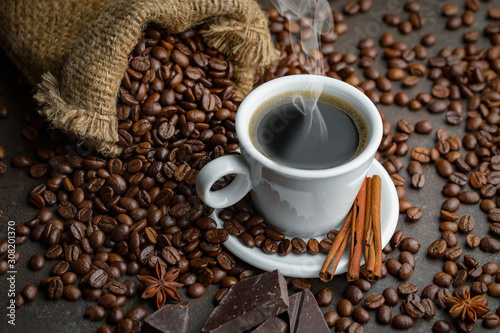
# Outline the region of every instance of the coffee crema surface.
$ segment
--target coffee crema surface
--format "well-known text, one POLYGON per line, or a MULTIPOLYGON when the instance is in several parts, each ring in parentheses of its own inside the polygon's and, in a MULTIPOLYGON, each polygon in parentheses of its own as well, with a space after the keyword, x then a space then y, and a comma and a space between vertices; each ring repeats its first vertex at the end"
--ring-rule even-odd
POLYGON ((258 151, 270 159, 278 163, 292 168, 312 170, 329 169, 343 164, 352 160, 362 152, 367 144, 369 135, 366 122, 361 115, 353 106, 337 97, 322 93, 319 97, 314 93, 307 91, 293 91, 276 97, 262 104, 252 117, 249 128, 249 132, 252 143, 258 151), (314 105, 314 99, 317 99, 317 108, 311 111, 307 106, 314 105), (324 130, 321 129, 321 120, 324 124, 324 130), (316 112, 316 114, 308 114, 307 112, 316 112))

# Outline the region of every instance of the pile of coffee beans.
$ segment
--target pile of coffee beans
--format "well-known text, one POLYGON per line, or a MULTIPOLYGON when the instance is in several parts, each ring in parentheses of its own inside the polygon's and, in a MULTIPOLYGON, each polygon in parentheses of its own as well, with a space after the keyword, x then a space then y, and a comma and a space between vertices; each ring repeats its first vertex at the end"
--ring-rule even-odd
MULTIPOLYGON (((149 26, 129 57, 129 66, 122 81, 117 108, 119 123, 119 145, 124 148, 122 156, 114 159, 104 159, 85 146, 66 146, 64 135, 54 130, 48 130, 51 139, 60 145, 55 149, 37 149, 37 162, 23 153, 12 158, 11 165, 16 168, 29 168, 29 176, 45 180, 30 191, 29 202, 40 210, 35 218, 16 227, 16 245, 24 244, 29 239, 45 244, 47 252, 30 256, 28 267, 36 272, 50 264, 51 276, 42 280, 38 286, 28 284, 14 298, 18 307, 37 298, 39 286, 47 299, 76 301, 82 297, 97 302, 85 311, 85 317, 115 325, 115 332, 138 332, 147 310, 139 305, 126 312, 123 308, 128 299, 142 293, 142 287, 134 275, 154 275, 154 267, 159 260, 170 270, 180 268, 179 282, 185 285, 188 297, 201 297, 210 284, 220 285, 214 299, 219 303, 234 284, 259 272, 226 253, 221 245, 230 237, 236 236, 246 247, 257 247, 267 254, 316 254, 328 251, 337 233, 334 229, 322 240, 286 239, 284 235, 266 226, 265 219, 256 214, 249 197, 219 213, 223 229, 210 216, 214 210, 200 202, 194 187, 198 173, 212 159, 229 154, 238 154, 238 141, 234 121, 241 98, 232 79, 234 66, 221 54, 205 45, 195 29, 175 35, 149 26)), ((438 175, 449 182, 442 187, 443 200, 438 227, 442 237, 430 241, 426 251, 430 261, 443 258, 442 268, 422 291, 410 278, 415 269, 421 269, 414 259, 422 245, 416 238, 403 236, 403 230, 397 230, 383 251, 382 277, 390 275, 402 281, 399 285, 370 293, 373 285, 363 278, 349 284, 342 293, 343 298, 335 305, 333 291, 326 286, 315 293, 318 304, 329 308, 325 315, 326 323, 338 331, 361 332, 373 313, 377 323, 407 330, 418 320, 434 318, 437 310, 449 311, 448 296, 462 295, 465 289, 473 295, 500 297, 500 272, 493 256, 500 251, 500 202, 497 195, 500 171, 499 149, 500 95, 500 26, 491 24, 482 31, 468 30, 463 33, 464 47, 444 48, 434 56, 426 50, 437 43, 438 37, 431 33, 424 35, 419 44, 411 47, 389 32, 382 33, 378 41, 372 38, 360 38, 357 52, 339 52, 335 44, 348 30, 348 17, 370 11, 372 0, 347 1, 342 12, 332 11, 335 23, 333 30, 321 36, 322 44, 319 50, 307 50, 297 37, 312 38, 310 21, 292 22, 275 10, 267 10, 271 31, 281 52, 281 60, 256 79, 256 85, 280 76, 308 73, 314 62, 324 67, 327 76, 343 80, 363 92, 379 107, 383 122, 383 137, 376 157, 391 176, 397 191, 400 211, 409 223, 422 223, 423 210, 406 200, 405 184, 417 190, 425 187, 433 165, 438 175), (464 126, 467 133, 462 139, 448 134, 445 128, 434 129, 432 121, 422 120, 414 124, 404 119, 385 119, 383 107, 397 105, 406 111, 442 114, 448 126, 464 126), (409 146, 411 136, 434 134, 436 139, 433 147, 409 146), (485 216, 457 215, 460 205, 479 205, 485 216), (408 90, 424 80, 432 82, 431 89, 411 97, 408 90), (492 261, 481 263, 470 255, 475 248, 492 254, 492 261), (487 218, 491 236, 474 234, 476 223, 487 218), (481 38, 490 40, 491 46, 480 50, 475 43, 481 38), (374 66, 381 58, 388 68, 385 74, 374 66)), ((386 14, 383 18, 388 32, 394 26, 403 36, 425 27, 426 21, 420 3, 407 0, 402 15, 386 14)), ((474 24, 481 1, 467 0, 462 5, 446 4, 440 9, 448 21, 443 28, 454 30, 474 24)), ((28 113, 26 119, 30 124, 21 132, 26 140, 36 141, 47 132, 43 120, 28 113)), ((485 328, 496 328, 500 323, 500 307, 480 319, 485 328)), ((289 280, 290 290, 311 289, 310 280, 294 278, 289 280)), ((434 332, 449 332, 452 325, 446 319, 432 323, 434 332)), ((460 319, 455 321, 458 332, 471 332, 473 325, 460 319)), ((4 150, 0 145, 0 175, 8 171, 4 150)), ((232 181, 229 175, 215 183, 214 189, 221 189, 232 181)), ((498 20, 499 9, 489 9, 486 16, 498 20)), ((0 118, 8 117, 9 109, 0 104, 0 118)), ((0 256, 7 252, 8 242, 0 241, 0 256)), ((7 261, 1 260, 0 273, 8 271, 7 261)), ((109 325, 102 325, 97 332, 111 332, 109 325)))

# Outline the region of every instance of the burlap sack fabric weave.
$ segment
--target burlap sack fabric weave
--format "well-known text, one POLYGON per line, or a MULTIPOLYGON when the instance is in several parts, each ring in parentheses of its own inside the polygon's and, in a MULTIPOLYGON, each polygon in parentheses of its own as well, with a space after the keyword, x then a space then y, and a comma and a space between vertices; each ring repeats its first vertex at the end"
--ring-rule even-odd
POLYGON ((268 29, 267 19, 254 0, 38 0, 0 0, 0 43, 11 60, 36 90, 35 99, 40 105, 40 112, 55 126, 90 142, 102 153, 109 156, 118 156, 122 150, 118 145, 118 123, 116 115, 116 104, 120 84, 128 65, 128 57, 148 23, 154 23, 173 33, 183 32, 197 25, 204 24, 201 33, 208 46, 216 48, 235 63, 235 80, 240 94, 246 95, 252 88, 255 72, 278 60, 279 54, 273 45, 268 29))

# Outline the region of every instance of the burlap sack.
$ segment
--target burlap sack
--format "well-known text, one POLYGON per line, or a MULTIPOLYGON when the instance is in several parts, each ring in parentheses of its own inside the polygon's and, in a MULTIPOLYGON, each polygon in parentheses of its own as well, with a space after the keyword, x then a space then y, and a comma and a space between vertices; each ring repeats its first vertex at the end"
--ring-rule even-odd
POLYGON ((39 112, 50 120, 53 125, 88 141, 104 154, 110 156, 120 155, 121 149, 117 144, 118 140, 116 106, 120 84, 128 65, 127 58, 139 40, 142 32, 149 23, 155 23, 173 33, 182 32, 203 23, 201 34, 208 45, 217 49, 235 62, 235 79, 240 94, 244 95, 252 89, 255 72, 276 61, 279 56, 273 45, 268 29, 268 20, 254 0, 36 0, 0 0, 0 43, 9 57, 31 85, 36 87, 35 99, 41 106, 39 112))

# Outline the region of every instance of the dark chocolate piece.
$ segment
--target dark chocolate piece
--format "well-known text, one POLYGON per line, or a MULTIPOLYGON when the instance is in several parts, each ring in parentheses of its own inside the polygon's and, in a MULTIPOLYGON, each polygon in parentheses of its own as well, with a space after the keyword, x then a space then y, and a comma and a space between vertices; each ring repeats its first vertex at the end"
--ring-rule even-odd
POLYGON ((175 304, 166 304, 161 308, 146 318, 143 323, 141 333, 183 333, 187 332, 188 326, 188 321, 189 317, 188 312, 189 307, 187 302, 182 302, 175 304))
POLYGON ((329 333, 330 331, 326 323, 323 315, 316 301, 314 296, 310 290, 305 290, 289 297, 289 307, 288 311, 289 317, 290 333, 307 333, 311 332, 318 333, 329 333))
POLYGON ((253 333, 284 333, 288 332, 287 328, 288 328, 287 324, 282 320, 277 317, 272 317, 268 319, 254 330, 253 333))
POLYGON ((228 332, 232 333, 245 331, 263 322, 267 319, 288 310, 288 294, 286 281, 281 273, 277 270, 274 271, 268 272, 243 280, 232 287, 223 299, 220 304, 212 313, 202 329, 202 332, 228 332))

